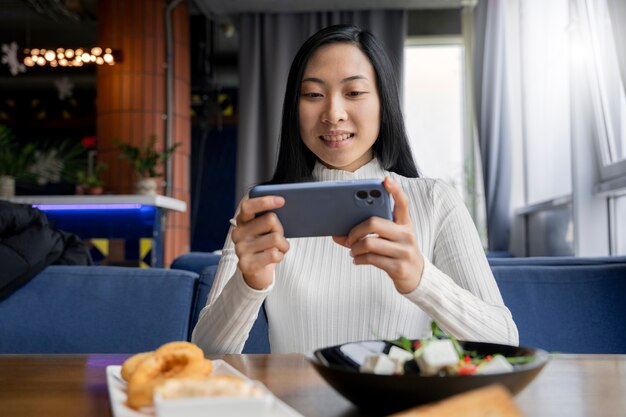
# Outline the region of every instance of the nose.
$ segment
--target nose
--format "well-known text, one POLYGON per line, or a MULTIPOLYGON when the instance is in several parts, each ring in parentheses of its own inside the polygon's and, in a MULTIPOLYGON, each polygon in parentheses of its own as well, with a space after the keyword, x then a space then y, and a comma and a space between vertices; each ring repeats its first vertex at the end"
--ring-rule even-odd
POLYGON ((346 121, 348 117, 344 102, 342 97, 330 96, 327 101, 326 106, 322 115, 322 122, 330 124, 336 124, 342 121, 346 121))

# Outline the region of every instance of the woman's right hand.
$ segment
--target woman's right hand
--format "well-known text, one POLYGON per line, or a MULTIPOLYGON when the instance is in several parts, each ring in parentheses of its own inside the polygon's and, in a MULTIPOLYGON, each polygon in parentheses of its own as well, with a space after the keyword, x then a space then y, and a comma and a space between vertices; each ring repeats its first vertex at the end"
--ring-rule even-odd
POLYGON ((276 196, 266 196, 242 201, 236 219, 236 225, 231 234, 239 261, 238 265, 248 286, 257 290, 261 290, 269 286, 272 282, 275 265, 282 260, 285 254, 289 249, 289 244, 285 237, 283 228, 276 214, 272 212, 256 217, 258 213, 282 207, 285 203, 284 198, 276 196))

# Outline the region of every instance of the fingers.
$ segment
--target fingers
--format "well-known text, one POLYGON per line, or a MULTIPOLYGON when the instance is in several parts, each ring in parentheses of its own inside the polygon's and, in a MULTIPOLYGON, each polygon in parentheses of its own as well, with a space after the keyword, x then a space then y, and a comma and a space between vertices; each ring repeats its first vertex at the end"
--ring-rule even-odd
POLYGON ((378 237, 375 235, 370 235, 353 244, 350 248, 351 249, 350 253, 354 258, 371 253, 382 256, 394 259, 412 259, 415 253, 412 239, 406 238, 407 242, 402 242, 392 241, 378 237))
POLYGON ((284 198, 275 196, 264 196, 266 197, 253 198, 243 201, 240 206, 236 218, 236 225, 231 232, 231 237, 235 245, 235 249, 238 259, 238 266, 247 284, 251 287, 260 290, 271 284, 275 264, 281 262, 289 248, 289 244, 284 235, 284 230, 278 218, 274 212, 267 211, 282 207, 285 203, 284 198), (257 215, 264 212, 268 212, 260 216, 257 215))
POLYGON ((275 213, 271 212, 256 218, 259 213, 284 206, 284 198, 273 196, 266 196, 243 201, 240 206, 236 218, 236 226, 232 232, 232 238, 235 243, 261 235, 273 232, 284 234, 282 226, 275 213))
POLYGON ((422 255, 418 253, 418 258, 412 262, 405 260, 400 260, 372 253, 365 254, 354 257, 354 264, 359 265, 372 265, 386 272, 392 280, 398 292, 404 294, 409 293, 416 288, 421 280, 424 265, 422 255))
POLYGON ((254 219, 258 213, 282 207, 285 203, 284 197, 274 196, 265 196, 263 197, 253 198, 246 200, 241 203, 239 212, 236 217, 237 224, 238 226, 254 219))
POLYGON ((245 240, 256 239, 258 236, 273 233, 277 233, 281 235, 284 235, 283 227, 275 213, 270 212, 258 217, 257 217, 250 221, 238 223, 237 227, 234 228, 231 236, 235 244, 245 240))
POLYGON ((287 252, 289 249, 289 243, 280 232, 273 232, 259 236, 255 239, 247 240, 241 242, 234 248, 239 258, 241 258, 248 254, 255 255, 259 254, 274 248, 283 253, 287 252))
MULTIPOLYGON (((354 265, 372 265, 386 272, 393 282, 397 290, 401 293, 407 293, 413 291, 417 286, 421 279, 424 266, 424 260, 414 237, 408 238, 407 242, 391 241, 374 236, 364 238, 353 245, 350 252, 354 265)), ((407 226, 396 226, 404 228, 407 226)))
POLYGON ((372 265, 381 269, 388 273, 389 276, 394 277, 403 277, 409 275, 410 271, 406 271, 403 269, 406 263, 399 262, 395 259, 368 252, 367 254, 361 255, 354 257, 354 264, 359 265, 372 265))
POLYGON ((399 225, 386 219, 378 217, 371 217, 353 228, 349 233, 344 242, 343 246, 350 248, 362 240, 373 234, 382 239, 401 242, 409 242, 411 238, 412 234, 410 225, 399 225))
POLYGON ((333 241, 338 244, 345 247, 349 247, 346 243, 348 237, 346 236, 332 236, 333 241))
POLYGON ((393 213, 394 217, 394 222, 397 224, 410 224, 411 222, 409 211, 409 204, 408 199, 398 183, 390 177, 386 177, 383 183, 388 192, 390 193, 394 200, 395 205, 393 213))

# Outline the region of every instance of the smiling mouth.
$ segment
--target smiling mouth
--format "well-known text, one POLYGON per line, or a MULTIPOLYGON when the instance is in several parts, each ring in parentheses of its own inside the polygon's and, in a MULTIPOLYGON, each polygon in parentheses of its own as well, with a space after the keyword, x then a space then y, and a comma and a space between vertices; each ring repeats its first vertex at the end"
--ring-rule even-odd
POLYGON ((323 135, 319 136, 320 139, 329 142, 339 142, 345 140, 350 139, 354 137, 354 133, 344 133, 346 134, 334 135, 323 135))

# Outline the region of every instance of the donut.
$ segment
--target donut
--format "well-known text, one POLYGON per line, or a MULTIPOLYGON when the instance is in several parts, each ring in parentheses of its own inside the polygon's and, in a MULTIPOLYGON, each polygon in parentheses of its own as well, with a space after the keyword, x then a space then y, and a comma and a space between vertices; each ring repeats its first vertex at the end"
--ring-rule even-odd
POLYGON ((153 354, 147 355, 141 360, 137 359, 138 364, 130 376, 127 387, 127 403, 129 407, 136 409, 153 404, 154 389, 170 379, 200 379, 208 377, 212 370, 212 362, 204 358, 204 353, 199 347, 187 342, 172 342, 159 347, 153 354))
POLYGON ((134 355, 125 361, 122 366, 121 371, 121 376, 124 380, 128 382, 133 374, 141 363, 149 357, 154 354, 153 350, 148 352, 145 352, 134 355))
POLYGON ((180 363, 181 361, 187 363, 196 360, 200 360, 204 358, 204 352, 197 346, 188 342, 170 342, 158 348, 155 352, 156 356, 164 358, 167 362, 180 363))

